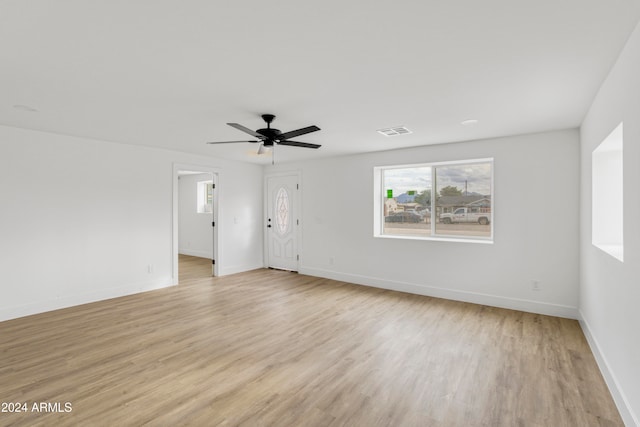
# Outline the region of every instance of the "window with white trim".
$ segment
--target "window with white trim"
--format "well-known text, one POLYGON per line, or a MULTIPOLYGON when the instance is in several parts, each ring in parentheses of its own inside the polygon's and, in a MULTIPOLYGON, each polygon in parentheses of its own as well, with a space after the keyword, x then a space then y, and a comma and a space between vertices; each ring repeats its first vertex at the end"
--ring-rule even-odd
POLYGON ((493 237, 493 159, 475 159, 471 160, 378 167, 374 168, 375 186, 375 200, 374 235, 378 237, 389 237, 419 239, 453 239, 486 241, 491 242, 493 237))
POLYGON ((197 182, 197 213, 211 213, 213 205, 213 183, 212 179, 207 181, 201 181, 197 182))

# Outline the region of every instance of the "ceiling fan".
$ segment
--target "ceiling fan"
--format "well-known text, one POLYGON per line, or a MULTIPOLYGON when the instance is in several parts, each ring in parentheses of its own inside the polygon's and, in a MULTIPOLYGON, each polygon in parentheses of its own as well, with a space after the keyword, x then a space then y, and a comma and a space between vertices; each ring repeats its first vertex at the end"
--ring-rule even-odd
POLYGON ((322 145, 289 140, 292 138, 321 130, 315 125, 283 133, 279 129, 271 128, 271 122, 275 119, 275 115, 269 114, 264 114, 260 117, 267 123, 267 127, 254 131, 244 126, 237 123, 226 123, 231 126, 252 136, 258 139, 254 140, 230 141, 207 142, 207 144, 245 143, 261 143, 257 154, 262 154, 270 148, 274 148, 275 144, 282 145, 317 149, 322 145))

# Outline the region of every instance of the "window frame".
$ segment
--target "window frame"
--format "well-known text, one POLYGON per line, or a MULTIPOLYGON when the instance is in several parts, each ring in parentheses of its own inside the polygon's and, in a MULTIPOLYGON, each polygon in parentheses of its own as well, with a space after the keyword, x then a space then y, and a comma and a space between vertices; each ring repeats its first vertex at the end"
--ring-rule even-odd
POLYGON ((490 244, 494 244, 494 215, 495 207, 494 186, 495 163, 494 158, 478 158, 459 160, 403 164, 398 164, 379 166, 374 166, 374 237, 381 238, 412 240, 457 242, 490 244), (384 232, 384 203, 387 192, 384 183, 384 171, 398 169, 429 167, 431 174, 431 191, 433 196, 437 187, 436 172, 438 167, 476 164, 489 163, 491 167, 490 180, 491 215, 490 222, 490 236, 483 236, 438 234, 436 228, 436 203, 432 204, 430 211, 431 235, 425 236, 398 234, 389 234, 384 232))
POLYGON ((213 211, 213 180, 207 179, 209 180, 196 181, 196 213, 203 214, 211 214, 213 211))

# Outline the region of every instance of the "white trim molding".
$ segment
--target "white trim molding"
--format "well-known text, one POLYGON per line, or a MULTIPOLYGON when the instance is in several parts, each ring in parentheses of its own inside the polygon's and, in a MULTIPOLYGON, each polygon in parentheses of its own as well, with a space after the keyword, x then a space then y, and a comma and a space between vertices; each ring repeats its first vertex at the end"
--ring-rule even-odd
POLYGON ((46 312, 92 303, 164 288, 172 286, 172 282, 165 278, 143 282, 133 283, 127 285, 94 291, 90 291, 77 294, 45 299, 14 307, 0 307, 0 322, 13 319, 46 312))
POLYGON ((361 285, 433 297, 515 310, 572 319, 578 319, 578 311, 577 307, 523 299, 450 289, 406 282, 394 281, 359 275, 343 273, 320 269, 301 267, 299 273, 307 275, 326 278, 361 285))
POLYGON ((579 323, 597 363, 625 425, 629 427, 640 427, 640 419, 633 411, 631 406, 623 391, 620 387, 619 383, 604 354, 596 338, 592 332, 588 322, 585 318, 583 313, 580 309, 579 314, 579 323))

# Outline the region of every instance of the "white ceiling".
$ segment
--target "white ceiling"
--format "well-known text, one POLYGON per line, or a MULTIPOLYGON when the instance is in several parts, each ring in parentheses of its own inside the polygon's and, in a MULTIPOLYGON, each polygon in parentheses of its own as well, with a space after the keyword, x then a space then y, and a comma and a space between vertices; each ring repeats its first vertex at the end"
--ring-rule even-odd
POLYGON ((258 144, 205 145, 206 140, 241 140, 248 136, 224 124, 235 121, 255 130, 263 125, 260 113, 275 113, 274 127, 287 131, 314 124, 323 130, 295 139, 324 145, 318 150, 278 146, 277 162, 575 127, 579 126, 598 89, 640 17, 640 0, 443 0, 324 0, 320 1, 280 0, 103 0, 1 0, 0 7, 0 124, 125 143, 145 145, 266 164, 270 158, 252 155, 258 144), (392 137, 380 136, 375 129, 399 125, 407 126, 414 134, 392 137), (461 120, 478 119, 476 126, 461 126, 461 120), (39 110, 32 113, 14 105, 26 106, 39 110))

